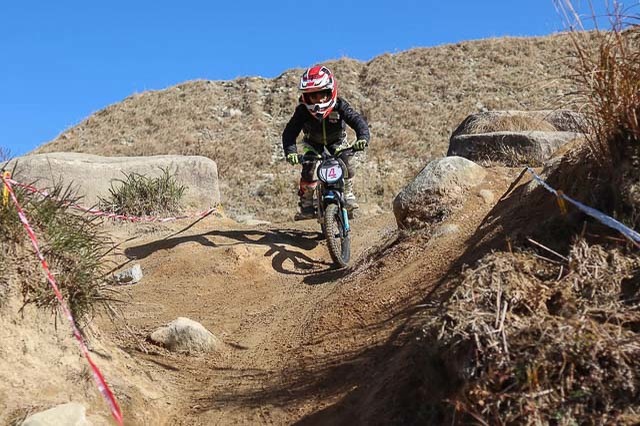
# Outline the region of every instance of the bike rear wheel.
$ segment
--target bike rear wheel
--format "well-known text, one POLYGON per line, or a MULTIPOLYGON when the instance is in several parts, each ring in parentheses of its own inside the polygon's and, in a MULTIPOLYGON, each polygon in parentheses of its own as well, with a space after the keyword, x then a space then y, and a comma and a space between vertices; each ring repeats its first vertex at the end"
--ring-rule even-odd
POLYGON ((336 204, 329 204, 326 208, 324 218, 324 230, 327 241, 328 248, 332 259, 339 267, 346 267, 350 259, 350 237, 349 233, 345 231, 343 222, 342 213, 336 204))

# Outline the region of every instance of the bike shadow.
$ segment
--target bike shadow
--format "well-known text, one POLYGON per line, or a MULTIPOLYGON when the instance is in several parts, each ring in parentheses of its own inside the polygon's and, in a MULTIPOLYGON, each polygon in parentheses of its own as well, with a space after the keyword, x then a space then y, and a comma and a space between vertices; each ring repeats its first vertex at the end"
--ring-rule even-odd
POLYGON ((343 268, 339 268, 329 262, 330 267, 327 269, 322 271, 318 271, 312 274, 307 274, 303 280, 304 283, 308 285, 319 285, 328 283, 336 281, 346 276, 350 273, 351 269, 350 267, 343 268))
POLYGON ((185 243, 197 243, 207 247, 216 248, 232 247, 239 245, 250 245, 267 247, 264 257, 271 257, 271 263, 274 270, 280 273, 292 275, 306 275, 322 273, 333 269, 332 263, 319 259, 314 259, 306 253, 316 248, 323 239, 323 235, 315 231, 306 231, 287 229, 269 230, 215 230, 198 234, 180 236, 175 234, 162 239, 139 245, 126 248, 123 253, 130 259, 143 259, 160 250, 169 250, 185 243))

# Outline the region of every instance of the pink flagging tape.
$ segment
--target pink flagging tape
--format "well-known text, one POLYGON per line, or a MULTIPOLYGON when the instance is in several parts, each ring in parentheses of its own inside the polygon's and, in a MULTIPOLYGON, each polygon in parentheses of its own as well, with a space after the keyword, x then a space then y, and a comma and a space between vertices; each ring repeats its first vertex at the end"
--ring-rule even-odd
MULTIPOLYGON (((190 215, 185 215, 162 218, 158 217, 142 216, 133 216, 118 214, 97 209, 85 207, 77 204, 68 202, 67 205, 92 215, 104 217, 110 219, 134 222, 144 222, 163 223, 188 218, 201 218, 208 215, 217 209, 212 207, 205 211, 190 215)), ((25 189, 30 192, 39 194, 44 197, 51 197, 51 195, 45 190, 38 189, 31 185, 23 184, 12 179, 7 179, 11 184, 25 189)))
MULTIPOLYGON (((3 184, 2 194, 3 206, 9 205, 8 204, 9 198, 9 194, 5 184, 4 186, 3 184)), ((11 178, 11 172, 7 171, 3 171, 5 172, 1 172, 6 180, 11 178)))
POLYGON ((0 177, 8 191, 11 198, 16 207, 19 218, 28 234, 35 251, 40 261, 41 265, 61 307, 64 314, 68 320, 83 355, 86 359, 90 366, 98 389, 108 404, 110 408, 112 415, 119 425, 123 425, 123 417, 119 406, 112 392, 108 386, 100 370, 90 356, 89 351, 72 315, 65 302, 46 260, 42 254, 34 231, 29 223, 25 214, 19 203, 11 185, 11 181, 0 174, 0 177))

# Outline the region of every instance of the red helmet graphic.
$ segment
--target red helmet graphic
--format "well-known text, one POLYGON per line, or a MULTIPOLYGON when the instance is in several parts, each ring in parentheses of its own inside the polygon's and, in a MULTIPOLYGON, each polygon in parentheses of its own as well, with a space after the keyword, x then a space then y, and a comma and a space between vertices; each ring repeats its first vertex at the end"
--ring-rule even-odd
POLYGON ((302 92, 301 101, 313 116, 320 120, 327 117, 335 106, 337 99, 337 83, 331 71, 326 67, 322 65, 316 65, 306 70, 301 77, 299 87, 302 92))

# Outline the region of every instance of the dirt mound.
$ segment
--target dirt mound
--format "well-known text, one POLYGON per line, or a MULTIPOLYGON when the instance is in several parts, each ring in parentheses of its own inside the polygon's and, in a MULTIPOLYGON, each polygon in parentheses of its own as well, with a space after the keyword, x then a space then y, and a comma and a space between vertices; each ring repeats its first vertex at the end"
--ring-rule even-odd
POLYGON ((640 264, 638 256, 587 244, 583 239, 573 245, 566 265, 543 258, 531 251, 494 253, 466 271, 457 283, 452 283, 456 288, 444 312, 429 320, 424 328, 425 338, 435 344, 429 352, 431 362, 442 366, 449 381, 448 392, 445 396, 451 407, 443 410, 441 400, 433 403, 423 399, 422 409, 442 418, 457 414, 463 421, 483 420, 489 423, 517 423, 534 420, 543 422, 554 417, 566 421, 589 422, 595 419, 607 419, 618 424, 631 424, 637 417, 637 399, 640 382, 638 367, 637 323, 640 318, 633 306, 638 291, 637 284, 631 293, 622 284, 637 275, 640 264))

